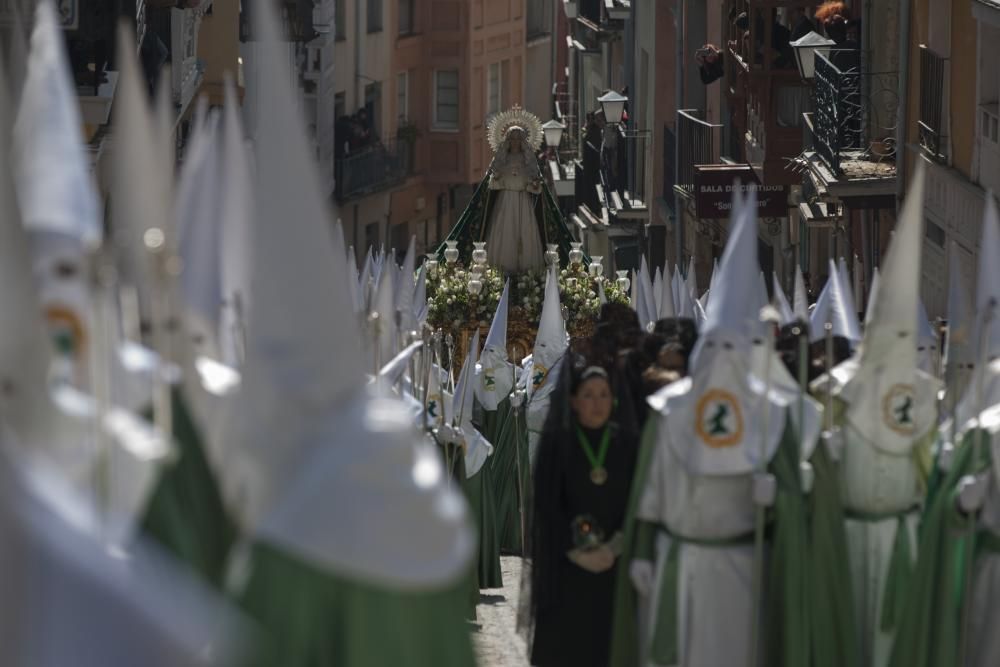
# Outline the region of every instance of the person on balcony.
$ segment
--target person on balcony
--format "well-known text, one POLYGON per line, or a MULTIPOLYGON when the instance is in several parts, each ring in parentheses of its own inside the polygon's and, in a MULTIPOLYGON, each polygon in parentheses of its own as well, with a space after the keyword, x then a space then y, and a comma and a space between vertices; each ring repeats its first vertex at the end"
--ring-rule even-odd
POLYGON ((534 154, 540 142, 536 135, 541 135, 540 129, 535 128, 538 119, 515 107, 507 118, 497 117, 507 122, 491 124, 490 138, 495 147, 495 154, 489 176, 489 189, 495 192, 496 202, 487 225, 486 246, 492 262, 509 273, 542 268, 544 264, 543 238, 539 232, 535 211, 535 200, 541 193, 541 174, 534 154))
POLYGON ((723 54, 714 44, 706 44, 695 52, 696 57, 699 67, 699 72, 701 80, 704 85, 708 85, 724 76, 723 54))
POLYGON ((852 19, 851 10, 845 3, 840 1, 828 0, 819 7, 815 15, 818 23, 822 26, 827 36, 836 43, 836 48, 831 51, 831 62, 842 72, 860 69, 860 46, 852 33, 852 29, 857 29, 857 24, 852 19))

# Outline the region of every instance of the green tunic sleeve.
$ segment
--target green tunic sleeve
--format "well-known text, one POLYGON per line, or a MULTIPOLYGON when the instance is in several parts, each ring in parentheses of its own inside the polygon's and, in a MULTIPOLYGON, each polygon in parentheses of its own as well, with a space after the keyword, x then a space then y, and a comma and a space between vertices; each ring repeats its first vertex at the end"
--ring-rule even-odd
POLYGON ((771 512, 773 516, 770 556, 768 560, 764 587, 767 604, 764 611, 765 665, 795 667, 809 664, 809 626, 806 593, 807 549, 807 518, 805 498, 801 483, 799 446, 789 420, 780 446, 770 465, 770 471, 776 478, 778 491, 771 512))
POLYGON ((258 623, 263 635, 261 654, 254 667, 463 667, 475 665, 475 658, 465 614, 467 587, 465 578, 440 590, 420 592, 398 592, 321 571, 268 544, 258 544, 253 548, 251 577, 239 600, 243 607, 258 623))
POLYGON ((172 419, 174 439, 179 448, 178 456, 161 473, 145 511, 141 524, 141 532, 159 544, 209 582, 218 588, 222 587, 227 559, 237 533, 234 523, 227 514, 216 478, 206 457, 200 436, 187 408, 185 400, 180 390, 174 389, 172 396, 172 419))
POLYGON ((812 666, 817 667, 853 667, 861 662, 855 650, 859 646, 854 623, 851 578, 843 511, 837 468, 825 446, 821 444, 814 453, 811 462, 814 472, 813 488, 809 496, 808 593, 808 607, 810 614, 810 634, 812 646, 812 666))

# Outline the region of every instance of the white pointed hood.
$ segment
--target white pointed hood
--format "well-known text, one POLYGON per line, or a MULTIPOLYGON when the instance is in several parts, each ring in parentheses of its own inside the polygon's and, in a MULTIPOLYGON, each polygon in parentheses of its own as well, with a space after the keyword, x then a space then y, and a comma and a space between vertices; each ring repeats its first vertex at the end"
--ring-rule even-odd
POLYGON ((702 297, 703 305, 707 312, 711 290, 716 286, 716 282, 719 269, 719 263, 717 257, 713 261, 713 269, 710 277, 709 288, 702 297))
MULTIPOLYGON (((948 299, 947 311, 948 331, 944 353, 945 382, 947 390, 952 394, 949 401, 957 401, 964 392, 976 361, 976 356, 973 341, 973 320, 967 286, 962 278, 961 263, 957 242, 952 241, 950 245, 948 299)), ((982 270, 982 257, 979 268, 982 270)), ((992 258, 986 260, 992 262, 992 258)))
POLYGON ((810 316, 810 342, 825 340, 825 324, 832 324, 832 335, 846 338, 854 347, 861 341, 862 334, 856 315, 852 315, 850 307, 846 301, 836 263, 831 259, 828 266, 829 276, 827 282, 818 298, 814 309, 810 316))
POLYGON ((660 267, 657 266, 653 281, 653 293, 655 301, 655 312, 658 318, 661 311, 662 303, 663 281, 663 275, 660 267))
POLYGON ((878 289, 872 306, 873 311, 856 358, 844 363, 846 382, 838 392, 847 405, 846 422, 862 437, 884 451, 898 455, 907 454, 937 423, 937 380, 917 369, 917 327, 921 257, 924 225, 923 214, 925 183, 925 167, 919 162, 882 267, 878 289))
POLYGON ((869 293, 864 322, 866 326, 870 323, 874 310, 873 306, 875 302, 875 297, 878 291, 880 280, 880 272, 878 267, 874 267, 872 276, 871 287, 869 293))
POLYGON ((493 445, 473 426, 472 419, 475 399, 476 371, 480 338, 478 328, 474 333, 455 388, 452 419, 465 437, 466 443, 465 462, 466 478, 470 478, 479 473, 488 458, 493 452, 493 445))
POLYGON ((507 398, 517 380, 517 368, 509 362, 506 342, 509 295, 509 278, 505 285, 490 328, 476 372, 475 394, 486 411, 495 411, 503 400, 507 398))
POLYGON ((696 320, 695 308, 689 292, 686 288, 683 280, 678 273, 675 272, 675 293, 677 297, 677 301, 675 301, 675 308, 677 313, 677 317, 688 319, 696 320))
POLYGON ((347 274, 348 288, 351 298, 354 313, 359 313, 362 309, 362 299, 360 291, 360 275, 353 246, 347 251, 347 274))
POLYGON ((244 525, 250 535, 266 541, 326 571, 393 590, 433 590, 464 578, 474 546, 463 500, 446 487, 440 457, 414 433, 410 412, 397 400, 371 396, 362 385, 364 376, 356 325, 344 316, 352 306, 344 280, 345 250, 334 237, 303 120, 296 105, 286 45, 280 42, 278 22, 272 7, 262 3, 254 13, 259 39, 254 52, 260 90, 256 142, 257 176, 252 288, 247 361, 242 385, 230 423, 229 438, 243 453, 233 465, 243 473, 233 492, 244 499, 244 525))
POLYGON ((775 271, 772 275, 772 279, 774 299, 774 303, 781 317, 781 325, 784 326, 795 322, 795 314, 782 288, 775 271))
POLYGON ((854 284, 852 280, 847 262, 844 257, 840 257, 838 264, 838 277, 840 281, 842 294, 844 295, 844 301, 849 313, 853 314, 854 318, 857 319, 859 311, 856 304, 854 284))
POLYGON ((188 325, 204 343, 200 349, 213 358, 219 359, 221 343, 219 339, 223 293, 221 267, 222 247, 221 193, 222 189, 219 141, 218 116, 214 114, 211 118, 203 118, 193 134, 180 175, 177 191, 176 211, 178 238, 178 252, 184 267, 180 277, 180 292, 188 325))
POLYGON ((645 330, 648 325, 655 322, 657 318, 656 296, 653 290, 653 283, 650 277, 649 268, 644 255, 641 258, 639 275, 640 283, 640 292, 644 304, 645 320, 640 319, 641 327, 645 330))
POLYGON ((220 212, 221 266, 220 277, 224 309, 221 317, 222 361, 235 366, 241 365, 244 345, 246 312, 251 306, 249 299, 249 285, 251 270, 249 263, 252 224, 251 220, 254 215, 252 159, 247 147, 238 98, 233 80, 227 74, 225 82, 225 107, 222 118, 221 141, 222 168, 220 212))
POLYGON ((402 331, 409 331, 415 329, 416 318, 413 314, 414 308, 415 273, 416 253, 416 236, 411 236, 409 246, 399 273, 399 279, 396 289, 395 307, 401 314, 402 331))
POLYGON ((377 346, 379 363, 383 364, 396 355, 397 330, 395 300, 395 287, 392 277, 392 265, 388 264, 383 269, 375 293, 375 298, 370 310, 379 314, 378 332, 370 332, 369 338, 373 344, 377 346))
POLYGON ((68 235, 88 247, 98 244, 101 238, 102 216, 84 148, 79 103, 65 49, 65 37, 57 22, 56 10, 51 0, 43 0, 37 6, 26 76, 14 133, 14 152, 17 165, 17 186, 24 225, 28 230, 57 232, 68 235))
MULTIPOLYGON (((89 424, 64 415, 53 403, 48 380, 53 352, 42 320, 42 310, 32 269, 27 234, 21 221, 12 177, 7 97, 0 98, 0 311, 10 314, 0 322, 0 379, 8 389, 0 407, 0 421, 14 433, 19 444, 29 449, 43 452, 67 479, 78 488, 86 488, 92 460, 85 445, 89 424)), ((0 71, 0 87, 7 82, 0 71)))
POLYGON ((684 380, 680 394, 676 388, 656 394, 649 403, 666 415, 665 424, 669 444, 688 471, 708 475, 729 475, 746 474, 766 464, 776 452, 785 423, 784 405, 776 403, 778 394, 764 395, 764 388, 752 375, 752 345, 750 339, 759 322, 759 314, 755 311, 758 272, 757 247, 756 196, 751 191, 746 204, 738 197, 733 205, 733 218, 709 312, 691 357, 691 377, 684 380), (765 433, 761 422, 768 400, 770 419, 765 433))
POLYGON ((674 292, 669 270, 666 270, 661 285, 661 294, 659 304, 658 319, 672 318, 677 316, 677 310, 674 298, 674 292))
POLYGON ((697 278, 694 255, 692 255, 689 259, 686 278, 684 283, 686 290, 692 301, 698 300, 700 296, 697 280, 697 278))
POLYGON ((426 293, 427 268, 425 264, 419 270, 419 274, 414 288, 413 305, 413 310, 415 329, 418 330, 426 319, 428 308, 428 303, 426 293))
POLYGON ((796 265, 793 299, 793 308, 796 319, 804 323, 809 323, 809 300, 805 285, 804 277, 800 265, 796 265))
POLYGON ((548 393, 555 385, 554 379, 557 366, 568 346, 565 322, 562 318, 558 282, 554 271, 550 271, 546 283, 542 309, 537 336, 533 350, 531 365, 527 384, 529 398, 539 393, 548 393))

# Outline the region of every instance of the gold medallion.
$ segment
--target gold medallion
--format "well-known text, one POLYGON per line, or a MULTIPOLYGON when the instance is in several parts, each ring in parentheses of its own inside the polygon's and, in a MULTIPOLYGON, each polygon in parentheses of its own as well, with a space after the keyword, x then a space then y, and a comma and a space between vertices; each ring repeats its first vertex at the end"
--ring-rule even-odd
POLYGON ((601 486, 605 484, 609 475, 606 470, 602 465, 591 470, 590 477, 592 482, 596 485, 601 486))

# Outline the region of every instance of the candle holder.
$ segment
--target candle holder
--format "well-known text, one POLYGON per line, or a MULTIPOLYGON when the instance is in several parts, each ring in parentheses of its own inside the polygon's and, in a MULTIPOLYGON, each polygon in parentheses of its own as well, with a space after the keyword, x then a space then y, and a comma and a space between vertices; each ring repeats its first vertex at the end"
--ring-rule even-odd
POLYGON ((474 249, 472 255, 472 261, 476 267, 484 267, 487 262, 486 242, 473 242, 474 249))
POLYGON ((437 259, 432 259, 429 255, 425 262, 425 265, 427 272, 428 277, 433 278, 437 277, 438 273, 439 263, 437 259))
POLYGON ((576 265, 582 263, 584 255, 581 242, 574 242, 570 243, 571 249, 568 254, 570 263, 576 265))
POLYGON ((592 256, 590 265, 588 267, 590 275, 596 278, 601 277, 604 272, 602 261, 604 256, 592 256))
POLYGON ((617 273, 617 277, 616 284, 624 293, 628 293, 631 283, 628 277, 628 270, 618 270, 617 273))
POLYGON ((558 248, 558 244, 548 244, 544 257, 546 265, 551 267, 557 264, 559 260, 558 248))
POLYGON ((453 264, 459 259, 458 241, 451 240, 446 242, 446 249, 444 252, 445 259, 448 264, 453 264))
POLYGON ((479 274, 473 273, 467 285, 467 289, 470 295, 477 296, 482 292, 483 284, 480 278, 479 274))

